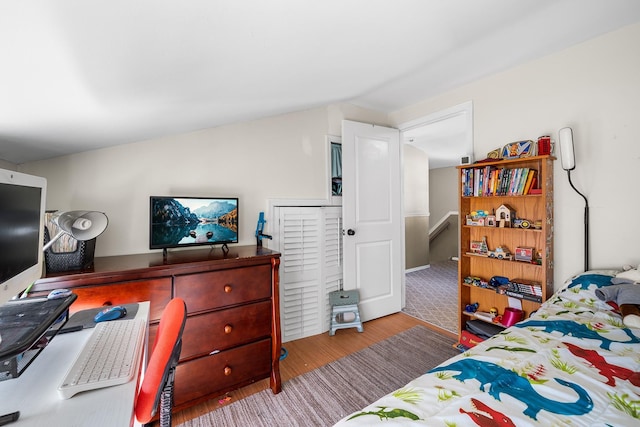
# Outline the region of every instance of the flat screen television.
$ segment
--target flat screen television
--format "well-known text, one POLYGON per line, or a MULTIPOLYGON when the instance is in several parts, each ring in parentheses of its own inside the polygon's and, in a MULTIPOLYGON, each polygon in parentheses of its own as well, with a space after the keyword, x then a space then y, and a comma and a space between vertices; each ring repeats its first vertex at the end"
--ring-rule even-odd
POLYGON ((42 275, 43 255, 44 221, 47 183, 46 179, 12 171, 0 169, 0 305, 21 293, 42 275))
POLYGON ((149 233, 150 249, 163 249, 204 245, 226 244, 238 242, 238 198, 228 197, 188 197, 150 196, 150 229, 149 233))

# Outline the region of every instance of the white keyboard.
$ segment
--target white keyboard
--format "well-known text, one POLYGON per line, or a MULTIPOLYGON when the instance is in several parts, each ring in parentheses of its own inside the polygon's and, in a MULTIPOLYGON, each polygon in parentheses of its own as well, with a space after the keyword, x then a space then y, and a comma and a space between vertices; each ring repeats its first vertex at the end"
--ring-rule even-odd
POLYGON ((144 319, 128 319, 97 323, 91 336, 65 376, 58 390, 60 398, 67 399, 80 392, 123 384, 133 379, 143 346, 146 323, 144 319))

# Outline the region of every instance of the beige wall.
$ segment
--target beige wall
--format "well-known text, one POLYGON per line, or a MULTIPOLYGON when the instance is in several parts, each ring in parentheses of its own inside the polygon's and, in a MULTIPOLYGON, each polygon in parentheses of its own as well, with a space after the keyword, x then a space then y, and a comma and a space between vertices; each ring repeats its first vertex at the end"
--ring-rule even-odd
POLYGON ((12 170, 16 171, 18 170, 18 166, 14 165, 14 164, 0 159, 0 168, 8 170, 12 170))
POLYGON ((403 144, 403 151, 404 210, 405 220, 405 268, 412 269, 427 266, 429 262, 429 229, 430 225, 429 210, 429 165, 427 155, 421 150, 411 145, 403 144))
POLYGON ((405 219, 405 269, 410 270, 424 268, 430 264, 430 256, 429 233, 430 224, 428 216, 407 216, 405 219))
POLYGON ((97 255, 109 255, 148 252, 148 229, 149 195, 238 196, 240 200, 239 235, 242 244, 253 244, 258 211, 267 211, 269 198, 326 198, 328 189, 326 175, 326 151, 327 115, 325 107, 282 116, 124 145, 25 165, 24 170, 48 178, 48 208, 61 209, 87 209, 104 211, 109 217, 109 226, 104 234, 99 237, 96 251, 97 255))
POLYGON ((458 210, 458 170, 454 167, 431 169, 429 172, 429 193, 431 218, 434 224, 439 221, 449 212, 458 210))
MULTIPOLYGON (((97 255, 146 252, 147 248, 148 196, 154 194, 238 195, 241 203, 240 243, 252 243, 258 211, 267 210, 268 198, 326 198, 328 189, 325 134, 340 134, 340 120, 344 118, 381 124, 397 125, 470 100, 474 106, 474 152, 476 159, 483 158, 489 150, 518 139, 533 139, 544 134, 557 135, 557 130, 565 126, 573 126, 576 143, 577 168, 572 175, 575 184, 588 195, 591 207, 592 267, 606 267, 640 263, 637 245, 640 229, 616 217, 640 211, 640 200, 633 196, 640 159, 640 119, 640 55, 637 47, 640 40, 640 25, 634 25, 525 65, 464 86, 387 116, 349 105, 330 106, 266 119, 226 126, 22 165, 19 170, 49 178, 48 208, 105 210, 110 217, 110 227, 98 240, 97 255)), ((556 286, 570 275, 582 270, 582 234, 583 202, 570 188, 560 164, 556 162, 555 222, 556 286)))
MULTIPOLYGON (((458 211, 458 170, 454 167, 431 169, 429 176, 429 193, 431 217, 431 227, 433 227, 444 217, 450 212, 458 211)), ((449 229, 443 232, 435 239, 431 242, 430 249, 430 262, 434 262, 443 261, 459 255, 458 248, 458 223, 456 217, 451 217, 449 229)))
POLYGON ((343 119, 368 123, 384 126, 390 126, 391 124, 387 115, 383 113, 363 108, 349 104, 332 104, 327 107, 328 123, 328 133, 331 135, 341 135, 342 133, 341 127, 343 119))
POLYGON ((449 218, 449 227, 443 231, 435 238, 430 243, 430 264, 436 263, 451 259, 459 256, 458 249, 459 232, 458 231, 458 216, 453 216, 449 218))
POLYGON ((26 164, 19 167, 22 171, 46 177, 48 181, 47 208, 61 210, 84 209, 104 211, 109 217, 109 227, 98 239, 95 255, 102 256, 148 252, 148 216, 150 195, 199 196, 239 196, 240 213, 239 236, 241 244, 253 244, 258 212, 268 212, 268 199, 328 199, 329 184, 326 134, 333 132, 339 134, 342 118, 368 122, 380 122, 380 114, 353 106, 334 105, 258 120, 134 143, 26 164))
MULTIPOLYGON (((487 152, 506 143, 523 139, 536 139, 539 135, 549 134, 556 138, 558 129, 567 126, 573 127, 577 167, 572 173, 573 183, 589 198, 591 233, 591 268, 620 267, 625 264, 638 265, 640 258, 637 243, 640 239, 640 228, 632 226, 631 221, 620 217, 640 212, 640 198, 635 197, 637 174, 640 169, 640 77, 640 23, 581 44, 553 55, 461 87, 390 115, 393 123, 403 123, 469 100, 473 100, 474 118, 474 154, 476 159, 485 158, 487 152)), ((566 175, 558 160, 555 164, 555 288, 570 276, 583 270, 583 224, 584 202, 569 186, 566 175)))

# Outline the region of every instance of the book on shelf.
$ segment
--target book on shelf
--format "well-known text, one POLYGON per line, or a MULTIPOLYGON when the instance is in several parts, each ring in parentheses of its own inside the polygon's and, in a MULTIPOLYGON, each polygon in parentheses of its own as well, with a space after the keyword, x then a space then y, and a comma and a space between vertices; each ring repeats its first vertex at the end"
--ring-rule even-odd
POLYGON ((542 193, 542 189, 535 188, 531 188, 528 194, 535 195, 543 194, 542 193))
POLYGON ((542 287, 540 283, 535 281, 526 280, 520 279, 512 279, 507 286, 509 290, 521 293, 526 293, 534 295, 541 296, 542 294, 542 287))
POLYGON ((538 183, 538 179, 537 174, 533 177, 531 185, 527 194, 541 194, 542 190, 538 188, 537 187, 538 183))
POLYGON ((489 194, 496 194, 496 191, 498 187, 499 180, 500 170, 494 168, 492 172, 493 180, 493 184, 491 188, 491 193, 489 194))
POLYGON ((537 171, 533 169, 529 170, 524 189, 523 190, 523 194, 529 194, 530 189, 532 188, 532 184, 537 173, 537 171))
POLYGON ((508 184, 511 171, 510 169, 504 169, 500 172, 502 172, 501 181, 499 188, 496 194, 497 195, 501 195, 505 194, 505 190, 508 184))
POLYGON ((510 296, 515 298, 527 300, 540 303, 542 302, 542 296, 534 295, 507 290, 504 291, 505 295, 510 296))
POLYGON ((517 194, 521 195, 526 194, 524 191, 525 186, 530 169, 528 168, 523 168, 523 170, 519 182, 517 190, 517 194))
POLYGON ((517 195, 517 190, 522 172, 522 168, 517 168, 512 175, 512 177, 510 185, 508 194, 509 196, 516 195, 517 195))
POLYGON ((541 303, 542 301, 542 287, 535 282, 519 281, 511 281, 507 284, 496 287, 496 293, 513 297, 541 303))
POLYGON ((513 290, 518 292, 531 294, 534 295, 540 296, 542 295, 542 291, 541 287, 522 284, 517 284, 517 286, 513 290))
POLYGON ((486 166, 484 167, 466 168, 462 170, 461 178, 462 192, 463 196, 472 196, 476 197, 485 196, 514 196, 530 194, 530 191, 535 188, 537 174, 537 170, 525 167, 521 168, 497 168, 494 166, 486 166))

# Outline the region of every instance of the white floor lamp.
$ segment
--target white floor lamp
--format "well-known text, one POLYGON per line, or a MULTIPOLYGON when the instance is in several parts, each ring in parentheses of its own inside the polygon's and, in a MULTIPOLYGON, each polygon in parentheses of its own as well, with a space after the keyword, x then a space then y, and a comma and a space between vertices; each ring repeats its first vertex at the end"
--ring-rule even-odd
POLYGON ((576 189, 571 180, 571 170, 575 169, 575 159, 574 150, 572 128, 566 127, 559 130, 559 135, 560 149, 562 168, 567 171, 569 183, 573 190, 577 192, 585 201, 584 220, 584 270, 589 271, 589 209, 587 197, 576 189))

